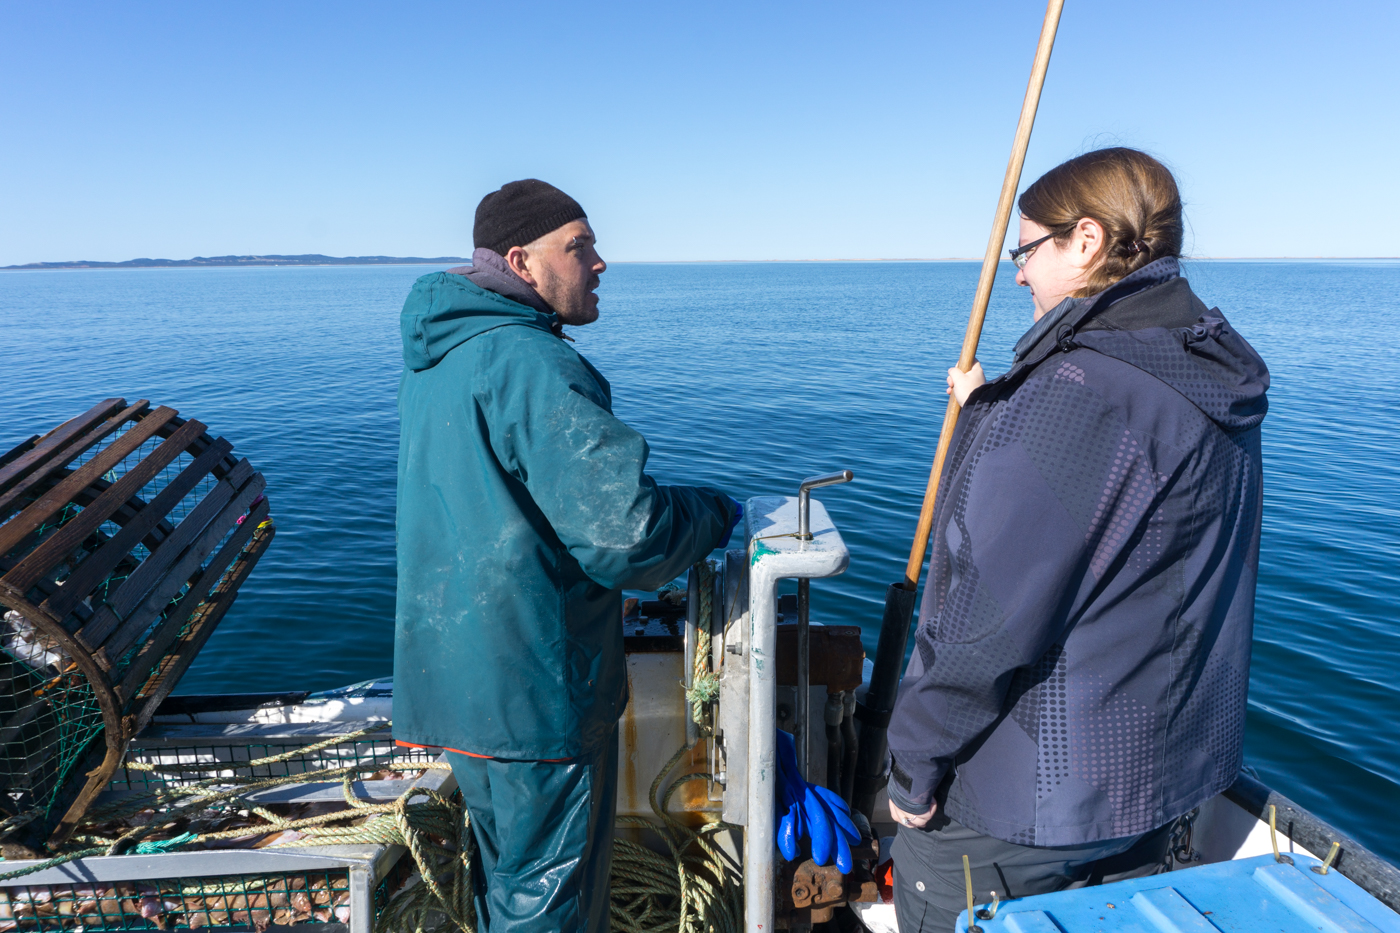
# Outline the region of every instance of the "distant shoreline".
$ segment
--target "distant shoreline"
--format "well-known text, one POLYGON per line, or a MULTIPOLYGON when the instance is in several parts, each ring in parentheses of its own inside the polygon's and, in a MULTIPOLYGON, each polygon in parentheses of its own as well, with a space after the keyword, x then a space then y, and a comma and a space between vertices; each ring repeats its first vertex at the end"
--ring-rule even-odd
MULTIPOLYGON (((393 257, 383 256, 333 257, 318 254, 292 255, 197 257, 185 260, 149 259, 143 258, 117 262, 86 261, 48 262, 1 266, 0 271, 166 268, 232 268, 296 266, 444 265, 470 264, 470 259, 462 257, 393 257)), ((795 263, 853 263, 982 262, 978 257, 908 258, 736 259, 667 260, 616 260, 614 265, 646 264, 659 265, 682 264, 772 264, 795 263)), ((1185 257, 1185 262, 1357 262, 1400 261, 1400 256, 1356 257, 1352 256, 1268 257, 1185 257)))

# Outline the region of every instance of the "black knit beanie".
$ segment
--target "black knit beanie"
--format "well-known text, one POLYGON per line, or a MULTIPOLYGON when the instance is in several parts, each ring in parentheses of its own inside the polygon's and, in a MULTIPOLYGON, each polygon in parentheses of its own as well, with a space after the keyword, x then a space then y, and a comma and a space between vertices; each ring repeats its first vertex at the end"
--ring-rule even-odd
POLYGON ((525 179, 508 183, 483 197, 476 211, 473 235, 475 248, 487 248, 503 256, 512 246, 523 246, 572 221, 587 217, 584 211, 575 200, 554 186, 536 179, 525 179))

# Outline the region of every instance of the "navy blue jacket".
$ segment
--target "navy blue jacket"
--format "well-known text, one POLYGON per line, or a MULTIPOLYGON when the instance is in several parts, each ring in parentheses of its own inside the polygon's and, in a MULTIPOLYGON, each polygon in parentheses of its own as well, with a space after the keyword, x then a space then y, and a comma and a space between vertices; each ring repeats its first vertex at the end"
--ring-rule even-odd
POLYGON ((1267 410, 1268 369, 1216 309, 1206 310, 1170 258, 1148 265, 1100 295, 1063 303, 1027 333, 1011 371, 974 391, 962 413, 943 473, 933 529, 933 547, 913 653, 890 726, 891 799, 906 811, 924 812, 935 799, 947 815, 977 831, 1024 846, 1071 845, 1135 835, 1161 826, 1229 786, 1241 764, 1261 517, 1260 425, 1267 410))

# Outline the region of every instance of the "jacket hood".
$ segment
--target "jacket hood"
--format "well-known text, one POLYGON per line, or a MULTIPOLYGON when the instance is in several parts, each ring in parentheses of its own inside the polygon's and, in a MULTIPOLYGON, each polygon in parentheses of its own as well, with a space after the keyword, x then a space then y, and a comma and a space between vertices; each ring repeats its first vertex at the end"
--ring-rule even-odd
POLYGON ((516 274, 501 255, 490 249, 476 248, 473 253, 471 264, 448 269, 447 273, 462 275, 480 287, 547 314, 553 314, 554 310, 534 288, 516 274))
POLYGON ((405 366, 412 371, 425 370, 437 364, 452 350, 478 335, 502 326, 515 325, 534 326, 553 334, 558 316, 528 306, 481 287, 462 275, 445 272, 424 275, 415 282, 401 313, 401 334, 405 366))
POLYGON ((1031 367, 1057 348, 1084 347, 1122 361, 1148 373, 1175 389, 1227 433, 1246 431, 1260 425, 1268 410, 1269 369, 1254 348, 1230 325, 1218 308, 1207 309, 1180 274, 1177 259, 1163 258, 1143 267, 1098 295, 1065 301, 1036 323, 1017 346, 1017 357, 1031 367), (1053 317, 1050 327, 1041 326, 1053 317))

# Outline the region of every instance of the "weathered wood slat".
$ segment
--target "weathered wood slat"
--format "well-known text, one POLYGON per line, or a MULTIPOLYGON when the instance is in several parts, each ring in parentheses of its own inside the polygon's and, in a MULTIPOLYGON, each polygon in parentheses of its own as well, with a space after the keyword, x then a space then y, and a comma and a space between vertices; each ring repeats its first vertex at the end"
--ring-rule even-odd
POLYGON ((248 516, 224 545, 177 607, 147 639, 145 645, 132 663, 117 691, 118 699, 124 703, 139 689, 149 676, 153 667, 175 642, 184 624, 201 603, 213 595, 216 588, 270 510, 265 499, 248 516))
POLYGON ((26 475, 15 479, 0 495, 0 516, 4 516, 17 509, 20 499, 30 490, 56 471, 63 468, 126 423, 149 409, 149 401, 139 400, 132 405, 112 416, 104 422, 73 441, 56 450, 40 464, 26 475))
MULTIPOLYGON (((133 517, 126 521, 118 533, 80 563, 58 591, 44 602, 43 607, 57 617, 64 618, 115 568, 128 553, 160 524, 169 512, 197 486, 199 482, 215 468, 232 449, 231 443, 221 437, 202 453, 133 517)), ((147 546, 153 553, 162 542, 148 542, 147 546)))
POLYGON ((49 572, 114 514, 118 509, 139 492, 167 466, 181 455, 187 446, 202 435, 205 425, 192 419, 182 425, 146 457, 114 482, 60 530, 46 539, 20 562, 6 577, 6 582, 18 590, 26 590, 49 572))
POLYGON ((0 527, 0 553, 8 552, 26 535, 62 509, 74 496, 95 479, 99 478, 136 450, 176 413, 174 409, 160 407, 134 424, 110 445, 47 491, 17 515, 0 527))
MULTIPOLYGON (((38 529, 27 534, 11 552, 18 556, 12 558, 0 555, 0 585, 4 584, 4 576, 17 566, 21 558, 40 542, 42 535, 38 529)), ((72 499, 72 503, 84 508, 98 497, 110 484, 104 479, 98 479, 89 484, 72 499)), ((124 524, 137 514, 137 508, 132 508, 132 503, 140 506, 140 499, 132 498, 115 512, 112 519, 118 525, 124 524)), ((167 524, 162 523, 143 541, 152 552, 167 533, 173 530, 167 524)), ((52 581, 42 578, 33 585, 40 595, 40 600, 45 599, 58 590, 58 585, 52 581)), ((79 602, 74 608, 75 613, 86 619, 92 611, 79 602)))
POLYGON ((141 705, 132 709, 136 719, 134 732, 139 732, 147 726, 161 704, 172 691, 236 599, 240 588, 270 544, 275 534, 275 527, 254 527, 252 542, 236 564, 236 572, 220 582, 211 596, 200 608, 185 640, 160 662, 160 669, 153 682, 146 683, 147 693, 138 701, 141 705))
MULTIPOLYGON (((123 584, 107 601, 119 618, 125 617, 141 600, 147 590, 161 578, 169 567, 201 532, 246 485, 255 475, 250 463, 245 459, 223 480, 216 485, 195 508, 191 510, 161 545, 123 584)), ((260 489, 263 481, 259 477, 260 489)))
POLYGON ((265 487, 265 481, 260 474, 254 474, 223 510, 206 526, 198 537, 137 606, 124 616, 119 610, 130 601, 122 591, 152 562, 149 558, 119 589, 110 606, 122 621, 93 653, 99 664, 108 669, 163 610, 215 549, 223 537, 246 512, 265 487))
POLYGON ((4 466, 31 450, 40 439, 40 435, 34 435, 17 445, 6 453, 0 456, 0 467, 4 466))
MULTIPOLYGON (((95 653, 99 659, 113 665, 169 605, 185 584, 195 585, 205 575, 201 567, 232 529, 237 533, 236 525, 260 495, 265 481, 260 474, 256 474, 179 559, 162 580, 136 609, 128 615, 95 653)), ((267 511, 265 501, 251 511, 265 516, 267 511)), ((207 583, 211 585, 218 580, 216 576, 207 583)), ((232 560, 236 550, 227 557, 232 560)))
MULTIPOLYGON (((55 800, 53 811, 66 813, 50 835, 47 828, 53 824, 43 820, 36 820, 22 830, 24 842, 32 848, 40 849, 50 846, 57 847, 66 841, 101 790, 105 788, 120 765, 120 756, 113 761, 112 740, 104 734, 91 741, 74 772, 88 777, 86 781, 75 780, 67 784, 55 800)), ((124 736, 117 744, 124 746, 127 740, 124 736)))
POLYGON ((109 595, 105 604, 95 609, 92 620, 78 633, 78 639, 91 650, 99 646, 141 600, 150 588, 154 587, 184 550, 235 495, 238 489, 254 476, 251 465, 245 459, 223 480, 219 482, 162 543, 121 585, 115 593, 109 595))
MULTIPOLYGON (((70 634, 91 618, 92 612, 85 604, 79 603, 74 609, 71 619, 65 620, 65 627, 70 634)), ((8 591, 3 582, 3 572, 16 562, 0 558, 0 592, 7 592, 15 598, 26 598, 25 594, 8 591)), ((32 589, 38 592, 41 598, 49 595, 57 589, 57 585, 47 580, 40 580, 32 589)))
MULTIPOLYGON (((153 553, 165 538, 174 531, 174 527, 163 517, 141 542, 153 553)), ((113 523, 123 526, 135 518, 145 504, 138 497, 132 497, 115 512, 112 518, 113 523)), ((99 480, 91 484, 73 500, 80 506, 88 505, 104 488, 105 480, 99 480)))
POLYGON ((85 413, 69 420, 44 436, 32 438, 31 442, 37 442, 33 449, 12 461, 7 460, 0 470, 0 491, 4 491, 8 485, 31 472, 75 437, 103 420, 126 404, 123 398, 108 398, 85 413))

